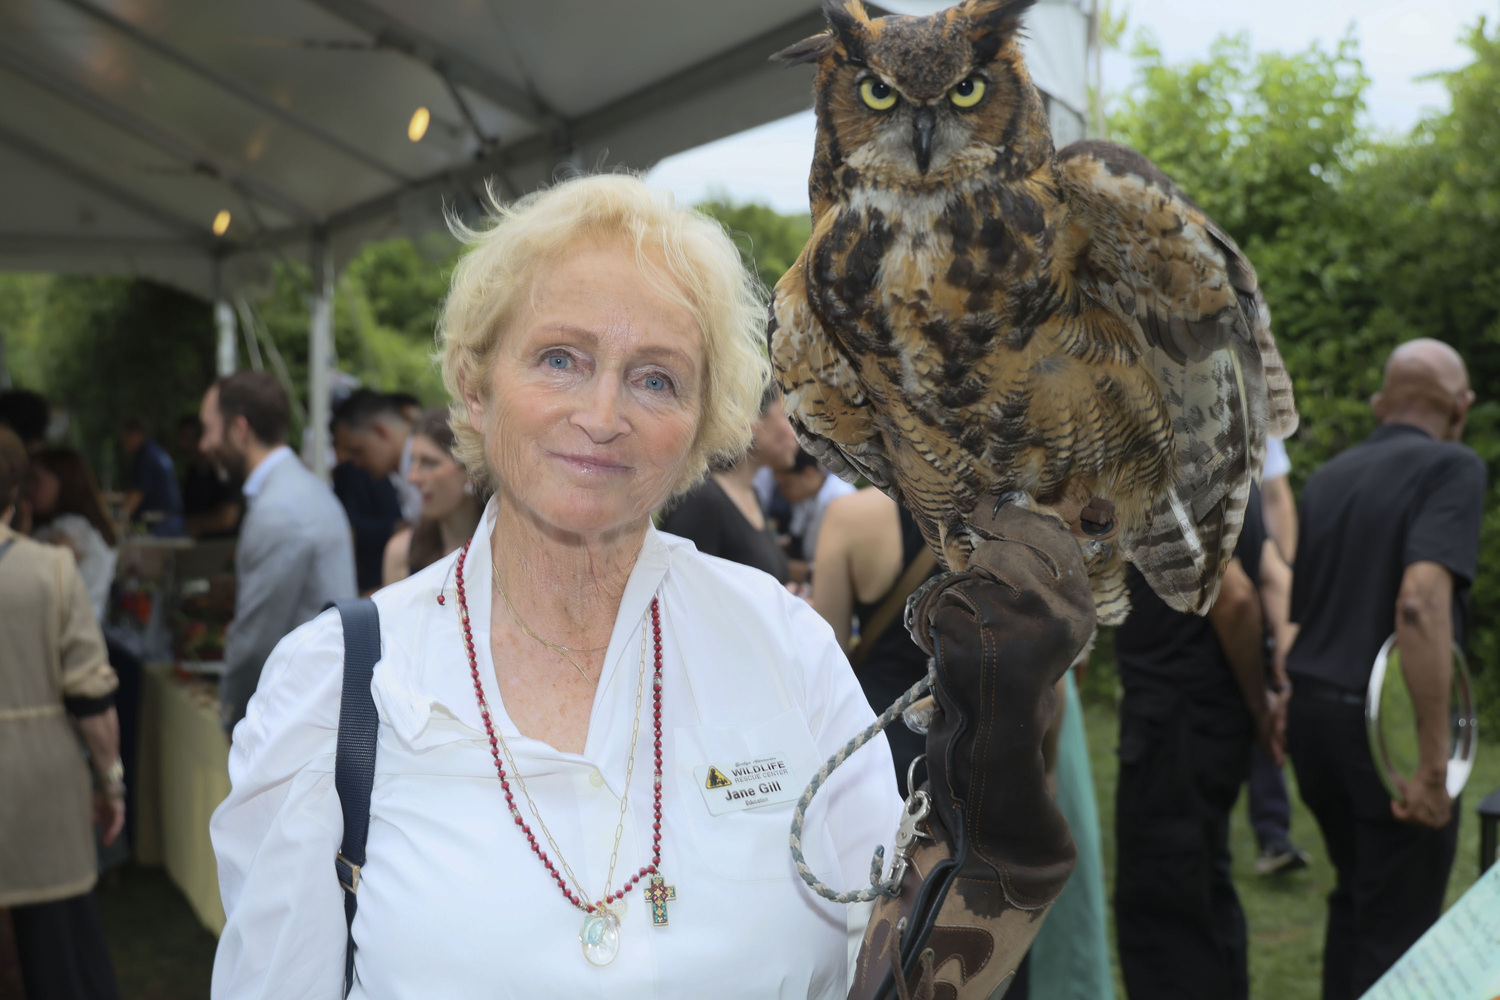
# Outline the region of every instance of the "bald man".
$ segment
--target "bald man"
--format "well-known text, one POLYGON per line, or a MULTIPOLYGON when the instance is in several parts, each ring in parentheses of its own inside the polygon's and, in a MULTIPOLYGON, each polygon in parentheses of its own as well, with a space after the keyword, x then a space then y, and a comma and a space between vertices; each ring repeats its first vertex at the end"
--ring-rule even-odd
POLYGON ((1290 617, 1301 627, 1285 665, 1292 684, 1287 740, 1301 795, 1316 817, 1339 877, 1330 898, 1323 971, 1323 1000, 1350 1000, 1363 994, 1439 916, 1456 844, 1457 812, 1445 789, 1452 644, 1463 640, 1487 478, 1484 462, 1459 442, 1474 398, 1463 361, 1450 346, 1429 339, 1398 346, 1387 362, 1382 390, 1370 402, 1380 426, 1362 442, 1331 459, 1308 480, 1302 495, 1301 540, 1296 557, 1290 617), (1365 734, 1363 704, 1374 657, 1394 632, 1417 713, 1420 751, 1419 771, 1400 802, 1391 802, 1377 775, 1365 734))

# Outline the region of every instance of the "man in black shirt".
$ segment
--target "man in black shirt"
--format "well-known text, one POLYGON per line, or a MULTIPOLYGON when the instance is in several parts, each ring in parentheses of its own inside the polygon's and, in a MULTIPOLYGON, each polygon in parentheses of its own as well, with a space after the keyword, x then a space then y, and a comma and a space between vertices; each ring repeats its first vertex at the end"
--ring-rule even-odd
POLYGON ((1445 789, 1452 645, 1462 640, 1477 552, 1487 474, 1483 461, 1459 442, 1473 397, 1462 358, 1438 341, 1416 340, 1395 349, 1387 363, 1383 388, 1371 401, 1380 426, 1363 442, 1332 458, 1309 479, 1302 494, 1302 540, 1297 554, 1290 615, 1301 627, 1286 664, 1295 693, 1289 711, 1288 744, 1302 797, 1317 818, 1339 878, 1330 899, 1323 974, 1323 1000, 1361 996, 1439 916, 1456 843, 1457 817, 1445 789), (1374 657, 1393 631, 1402 654, 1404 678, 1417 710, 1420 765, 1401 802, 1390 801, 1378 777, 1364 734, 1363 705, 1374 657))
POLYGON ((1265 532, 1258 489, 1253 489, 1235 555, 1227 568, 1217 600, 1205 618, 1171 610, 1149 587, 1134 566, 1129 573, 1131 616, 1114 633, 1122 688, 1116 816, 1117 866, 1115 899, 1116 927, 1123 978, 1131 1000, 1192 997, 1243 1000, 1248 996, 1246 924, 1230 875, 1229 814, 1249 773, 1252 745, 1257 741, 1279 762, 1279 701, 1267 688, 1261 583, 1263 571, 1286 571, 1265 532))
POLYGON ((386 546, 398 525, 402 522, 400 501, 389 478, 376 478, 352 462, 341 458, 331 472, 331 484, 348 517, 353 534, 357 584, 361 595, 370 593, 382 586, 382 563, 386 546))
POLYGON ((124 506, 132 521, 145 521, 150 534, 162 537, 177 537, 186 534, 183 512, 174 463, 168 453, 151 437, 149 425, 142 418, 132 418, 125 421, 120 436, 121 445, 129 464, 128 486, 124 506))

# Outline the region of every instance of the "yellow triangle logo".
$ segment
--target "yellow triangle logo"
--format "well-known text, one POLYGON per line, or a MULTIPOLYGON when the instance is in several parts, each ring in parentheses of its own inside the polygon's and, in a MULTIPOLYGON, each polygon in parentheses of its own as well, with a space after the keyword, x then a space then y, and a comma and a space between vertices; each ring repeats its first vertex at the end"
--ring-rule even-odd
POLYGON ((732 784, 731 780, 727 777, 716 767, 711 765, 709 769, 707 779, 704 786, 708 789, 714 789, 726 787, 732 784))

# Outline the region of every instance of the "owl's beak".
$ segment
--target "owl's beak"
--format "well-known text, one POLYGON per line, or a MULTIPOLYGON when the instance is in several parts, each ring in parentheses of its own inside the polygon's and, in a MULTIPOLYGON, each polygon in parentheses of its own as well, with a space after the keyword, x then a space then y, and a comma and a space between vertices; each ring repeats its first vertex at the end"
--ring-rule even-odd
POLYGON ((929 167, 933 144, 933 137, 936 121, 936 111, 930 106, 924 106, 917 109, 914 118, 914 150, 919 171, 925 175, 929 167))

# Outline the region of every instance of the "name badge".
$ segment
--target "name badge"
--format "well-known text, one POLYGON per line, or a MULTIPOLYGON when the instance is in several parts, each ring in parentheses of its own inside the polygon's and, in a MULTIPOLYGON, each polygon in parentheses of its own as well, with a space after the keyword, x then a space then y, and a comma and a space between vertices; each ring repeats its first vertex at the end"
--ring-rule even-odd
POLYGON ((795 800, 801 795, 802 785, 795 780, 785 755, 777 753, 758 756, 751 759, 708 763, 695 767, 694 773, 710 813, 716 817, 732 811, 751 809, 795 800))

